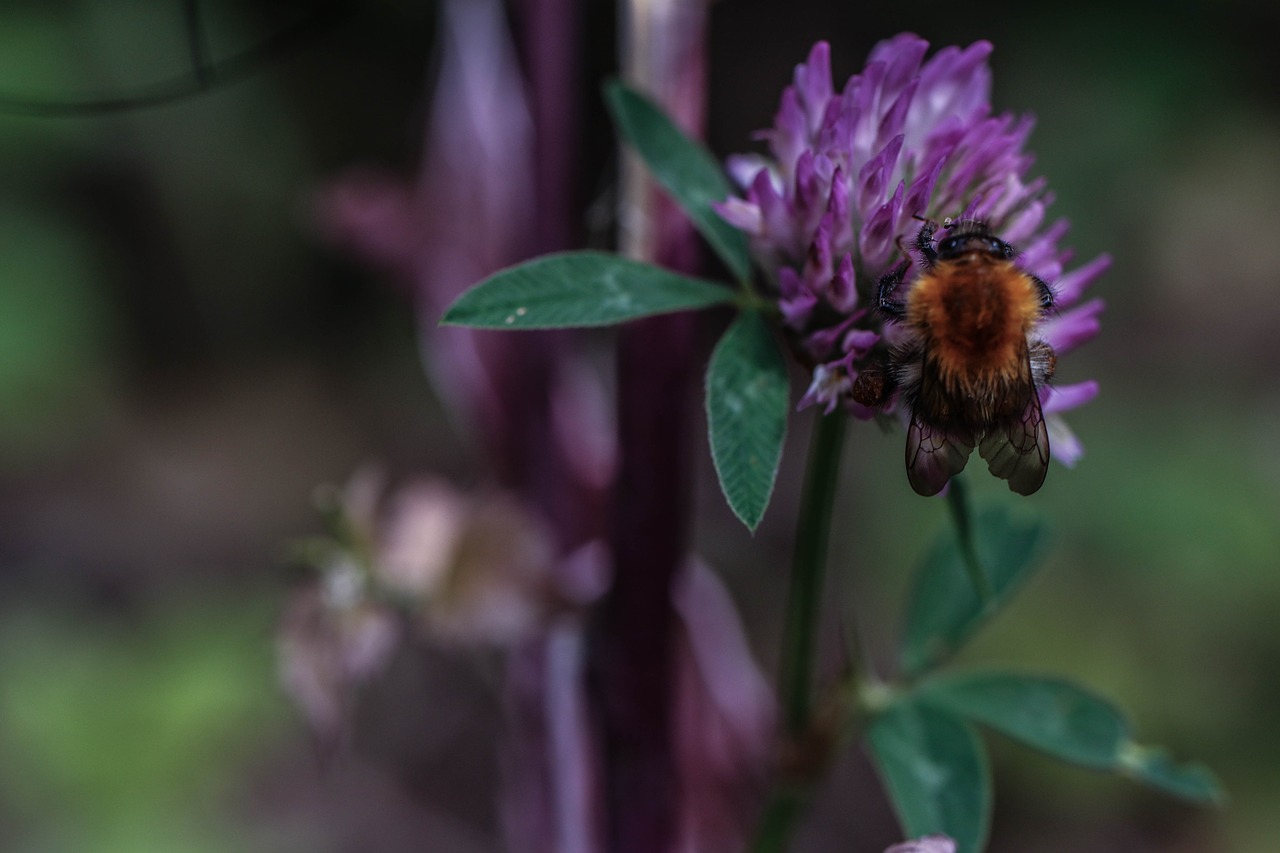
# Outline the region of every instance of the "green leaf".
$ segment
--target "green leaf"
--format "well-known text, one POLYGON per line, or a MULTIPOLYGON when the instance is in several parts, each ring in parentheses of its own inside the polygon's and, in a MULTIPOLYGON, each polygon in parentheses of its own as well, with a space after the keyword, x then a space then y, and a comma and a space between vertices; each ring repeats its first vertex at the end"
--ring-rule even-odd
POLYGON ((950 712, 987 727, 1055 757, 1091 768, 1122 774, 1185 799, 1201 802, 1221 802, 1224 793, 1211 773, 1199 765, 1175 766, 1164 751, 1140 746, 1132 740, 1128 720, 1112 703, 1064 679, 1009 673, 976 673, 934 679, 918 688, 916 699, 931 707, 950 712))
POLYGON ((1160 748, 1146 747, 1130 742, 1121 751, 1118 762, 1118 771, 1135 780, 1178 797, 1195 802, 1220 805, 1226 801, 1226 795, 1216 777, 1205 767, 1195 763, 1179 765, 1174 763, 1166 751, 1160 748))
POLYGON ((971 533, 974 549, 985 571, 991 597, 984 602, 975 589, 954 529, 948 529, 930 551, 917 575, 914 593, 909 606, 900 664, 907 675, 917 675, 936 665, 959 649, 1017 590, 1033 571, 1045 549, 1047 538, 1044 526, 1037 520, 1017 517, 1001 506, 981 511, 975 519, 971 533))
POLYGON ((712 207, 713 203, 722 202, 732 194, 732 190, 719 164, 703 146, 683 133, 653 102, 616 79, 606 86, 605 95, 610 112, 619 131, 641 156, 654 178, 684 210, 700 233, 739 281, 746 281, 751 273, 746 236, 720 217, 712 207))
POLYGON ((904 703, 893 706, 876 720, 867 733, 873 757, 907 838, 942 832, 956 841, 958 853, 979 853, 988 834, 993 795, 987 757, 979 738, 967 723, 952 714, 923 705, 904 703))
POLYGON ((609 253, 583 251, 548 255, 502 270, 468 290, 443 314, 442 324, 498 329, 529 329, 580 327, 609 325, 656 314, 707 307, 734 301, 734 292, 723 286, 609 253))
POLYGON ((983 673, 941 678, 922 686, 918 694, 923 701, 984 725, 1058 758, 1098 769, 1114 768, 1121 747, 1128 738, 1128 726, 1120 712, 1107 701, 1065 680, 1005 673, 983 673))
POLYGON ((757 311, 744 311, 718 342, 709 364, 706 381, 706 404, 712 456, 721 487, 733 512, 754 532, 769 502, 781 455, 789 406, 788 378, 784 359, 765 320, 757 311))

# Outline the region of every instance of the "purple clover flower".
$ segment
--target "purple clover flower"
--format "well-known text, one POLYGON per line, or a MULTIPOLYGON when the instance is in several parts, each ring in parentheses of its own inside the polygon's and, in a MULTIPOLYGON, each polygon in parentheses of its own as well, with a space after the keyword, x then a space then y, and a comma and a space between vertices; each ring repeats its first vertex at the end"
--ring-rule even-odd
MULTIPOLYGON (((1020 247, 1020 266, 1052 285, 1057 308, 1034 332, 1061 356, 1097 334, 1102 300, 1079 301, 1084 291, 1111 266, 1106 254, 1064 274, 1072 253, 1057 246, 1069 227, 1064 219, 1045 225, 1046 209, 1052 200, 1044 180, 1025 178, 1034 158, 1023 149, 1032 127, 1031 118, 991 112, 990 43, 981 40, 966 48, 946 47, 925 61, 928 42, 906 32, 876 45, 862 73, 853 76, 840 93, 833 88, 828 44, 817 43, 784 92, 773 128, 760 133, 772 156, 745 155, 729 158, 729 172, 745 191, 745 198, 730 198, 717 207, 722 216, 751 236, 753 250, 764 269, 774 276, 779 308, 801 358, 812 366, 814 378, 799 407, 823 405, 829 413, 839 406, 863 419, 895 407, 892 398, 882 411, 869 409, 849 397, 854 381, 880 344, 892 345, 895 333, 870 307, 878 278, 905 261, 901 246, 910 244, 921 224, 913 218, 982 220, 1001 238, 1020 247)), ((1083 453, 1081 445, 1062 420, 1061 413, 1090 401, 1099 390, 1095 381, 1042 389, 1041 400, 1055 457, 1070 467, 1083 453)), ((919 265, 910 263, 904 286, 909 287, 919 265)))

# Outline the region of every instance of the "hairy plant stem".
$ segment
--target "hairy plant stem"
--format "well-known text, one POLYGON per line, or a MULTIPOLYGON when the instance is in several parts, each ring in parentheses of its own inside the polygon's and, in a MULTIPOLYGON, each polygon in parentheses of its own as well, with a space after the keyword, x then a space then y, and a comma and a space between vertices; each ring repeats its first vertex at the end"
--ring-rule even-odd
MULTIPOLYGON (((841 412, 830 416, 819 414, 813 432, 793 554, 791 580, 782 643, 779 689, 783 718, 786 761, 760 824, 752 849, 757 853, 785 851, 795 823, 803 811, 811 789, 837 739, 836 720, 818 720, 815 711, 814 675, 824 576, 846 418, 841 412), (829 730, 823 723, 836 723, 829 730)), ((850 632, 851 682, 858 683, 861 663, 855 632, 850 632)))
POLYGON ((793 552, 791 580, 783 638, 779 693, 783 707, 783 719, 786 734, 793 738, 804 733, 809 726, 814 695, 815 652, 830 528, 846 418, 841 414, 826 416, 820 414, 814 429, 793 552))

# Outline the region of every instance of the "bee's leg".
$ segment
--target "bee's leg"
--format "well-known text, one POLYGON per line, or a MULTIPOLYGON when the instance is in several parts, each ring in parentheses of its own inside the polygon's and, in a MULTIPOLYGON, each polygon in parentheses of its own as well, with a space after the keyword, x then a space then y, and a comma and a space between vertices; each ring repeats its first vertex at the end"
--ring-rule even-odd
POLYGON ((924 269, 931 269, 937 261, 937 254, 934 242, 934 235, 937 229, 937 223, 932 220, 924 219, 915 241, 915 246, 923 260, 924 269))
POLYGON ((897 386, 886 359, 867 363, 859 373, 852 386, 850 396, 858 403, 869 408, 878 408, 888 401, 897 386))
MULTIPOLYGON (((938 259, 934 240, 934 236, 940 225, 935 220, 913 213, 912 218, 922 223, 921 227, 914 242, 914 247, 920 254, 922 258, 922 266, 927 270, 932 268, 938 259)), ((945 228, 950 227, 952 221, 948 218, 941 227, 945 228)))
POLYGON ((897 287, 901 282, 904 273, 904 269, 895 269, 880 278, 877 291, 877 307, 880 312, 891 318, 900 319, 905 316, 905 305, 899 302, 893 301, 892 296, 897 287))
POLYGON ((1043 341, 1034 341, 1029 348, 1029 363, 1034 384, 1038 388, 1049 382, 1053 377, 1056 371, 1057 361, 1057 354, 1050 345, 1043 341))
POLYGON ((1034 275, 1030 276, 1038 291, 1040 296, 1041 308, 1045 311, 1051 310, 1055 304, 1055 298, 1052 288, 1045 281, 1034 275))

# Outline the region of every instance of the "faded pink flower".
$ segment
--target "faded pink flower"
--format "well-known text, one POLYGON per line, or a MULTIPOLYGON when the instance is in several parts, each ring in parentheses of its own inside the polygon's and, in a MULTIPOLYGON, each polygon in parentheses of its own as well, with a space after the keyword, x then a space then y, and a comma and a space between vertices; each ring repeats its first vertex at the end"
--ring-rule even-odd
POLYGON ((745 849, 751 837, 768 781, 768 771, 776 734, 777 708, 772 689, 753 657, 732 598, 712 569, 691 559, 676 580, 672 599, 679 621, 677 632, 675 705, 672 715, 681 791, 677 850, 683 853, 710 853, 745 849))
POLYGON ((296 590, 288 604, 277 634, 277 658, 282 686, 304 715, 318 742, 328 749, 341 740, 354 690, 380 671, 395 649, 401 633, 399 621, 392 610, 367 602, 358 592, 341 588, 355 577, 338 569, 327 584, 319 583, 296 590))
POLYGON ((550 533, 514 499, 502 496, 469 498, 438 481, 409 484, 392 497, 378 536, 374 557, 374 575, 380 585, 413 603, 431 637, 448 642, 506 644, 537 633, 564 601, 556 586, 557 559, 550 533))

